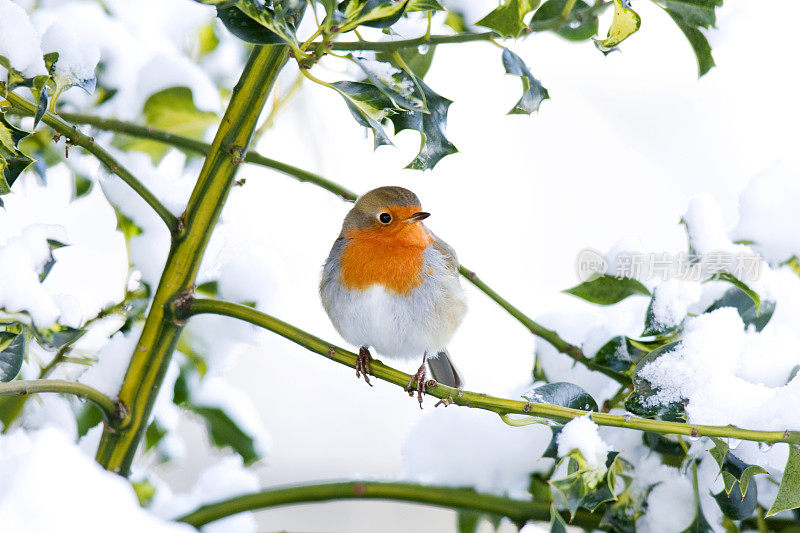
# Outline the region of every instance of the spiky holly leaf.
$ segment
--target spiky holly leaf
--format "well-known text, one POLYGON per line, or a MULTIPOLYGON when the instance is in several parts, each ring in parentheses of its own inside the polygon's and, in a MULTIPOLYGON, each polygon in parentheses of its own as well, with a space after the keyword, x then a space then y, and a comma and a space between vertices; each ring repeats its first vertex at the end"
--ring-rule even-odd
POLYGON ((257 44, 274 44, 282 42, 296 42, 296 29, 303 16, 307 3, 290 0, 277 0, 267 3, 257 0, 239 0, 235 2, 217 6, 218 15, 223 23, 232 33, 243 40, 257 44), (267 28, 268 32, 261 31, 257 25, 267 28))
POLYGON ((364 58, 351 56, 353 60, 362 70, 370 81, 374 85, 389 98, 390 98, 396 107, 403 110, 414 112, 418 111, 427 113, 428 111, 425 99, 414 77, 401 68, 386 62, 374 61, 364 58))
POLYGON ((606 54, 613 50, 623 41, 638 30, 641 24, 641 17, 631 8, 629 0, 614 0, 614 14, 611 25, 608 31, 606 39, 593 39, 596 45, 599 50, 606 54))
POLYGON ((420 151, 415 158, 406 168, 421 170, 432 169, 443 157, 458 152, 457 148, 446 138, 445 134, 448 108, 452 102, 436 93, 421 80, 417 81, 427 103, 428 113, 403 111, 388 117, 393 124, 396 132, 408 129, 419 131, 421 135, 421 144, 420 151))
POLYGON ((542 101, 549 98, 548 91, 532 74, 522 59, 517 55, 505 47, 502 54, 502 60, 506 73, 520 77, 523 88, 523 93, 521 98, 516 104, 508 113, 511 114, 530 114, 537 111, 542 101))
POLYGON ((767 517, 786 510, 794 509, 800 507, 800 447, 791 443, 789 446, 789 456, 783 474, 776 499, 766 514, 767 517))
POLYGON ((418 47, 403 48, 397 51, 402 63, 398 61, 393 53, 385 52, 377 52, 375 58, 379 61, 388 63, 397 68, 407 68, 410 73, 417 78, 422 79, 427 73, 431 66, 436 46, 420 46, 418 47))
POLYGON ((375 86, 369 83, 359 82, 342 81, 331 84, 334 89, 342 95, 353 116, 359 124, 372 130, 374 135, 374 147, 392 144, 381 125, 382 120, 395 115, 398 111, 391 100, 375 86))
POLYGON ((526 14, 533 10, 538 4, 538 0, 505 0, 502 4, 477 22, 476 25, 488 28, 496 32, 502 36, 516 38, 526 29, 526 25, 523 20, 526 14))
POLYGON ((714 496, 720 508, 726 516, 734 520, 742 520, 752 515, 757 503, 757 485, 747 483, 751 477, 757 473, 767 473, 763 468, 745 463, 729 452, 726 456, 722 468, 722 472, 725 483, 725 489, 714 496), (745 478, 745 485, 740 485, 740 478, 745 478), (751 485, 748 491, 748 485, 751 485))

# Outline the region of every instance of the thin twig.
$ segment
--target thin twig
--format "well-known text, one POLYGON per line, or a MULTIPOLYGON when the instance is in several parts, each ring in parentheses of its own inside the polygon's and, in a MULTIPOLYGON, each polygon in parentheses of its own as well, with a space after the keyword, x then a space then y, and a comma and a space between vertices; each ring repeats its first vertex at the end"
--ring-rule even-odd
POLYGON ((107 423, 118 419, 119 407, 115 401, 101 392, 85 384, 65 380, 37 379, 35 380, 19 380, 6 383, 0 383, 0 396, 25 396, 30 394, 47 393, 56 393, 69 394, 92 402, 102 411, 107 423))

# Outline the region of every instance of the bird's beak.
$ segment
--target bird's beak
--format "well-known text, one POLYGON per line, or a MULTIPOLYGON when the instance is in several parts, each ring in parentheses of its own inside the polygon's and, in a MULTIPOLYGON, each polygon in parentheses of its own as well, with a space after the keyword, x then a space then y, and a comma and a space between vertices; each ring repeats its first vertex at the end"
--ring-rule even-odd
POLYGON ((411 215, 408 219, 407 217, 406 222, 418 222, 423 220, 429 217, 431 213, 423 212, 418 212, 411 215))

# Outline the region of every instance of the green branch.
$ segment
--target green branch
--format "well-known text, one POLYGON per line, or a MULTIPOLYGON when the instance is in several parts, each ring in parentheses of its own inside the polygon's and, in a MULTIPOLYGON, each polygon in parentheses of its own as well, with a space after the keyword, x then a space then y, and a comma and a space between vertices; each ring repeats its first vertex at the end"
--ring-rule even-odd
MULTIPOLYGON (((447 405, 453 404, 492 411, 502 416, 511 414, 530 415, 560 422, 565 422, 581 416, 590 415, 592 420, 599 425, 653 432, 664 435, 686 435, 694 437, 724 437, 768 443, 782 442, 800 444, 800 431, 762 431, 741 429, 731 426, 711 426, 645 419, 628 415, 616 415, 579 410, 556 405, 517 401, 489 396, 485 394, 455 389, 431 380, 426 383, 426 393, 440 399, 447 405)), ((180 322, 198 314, 216 314, 242 320, 276 333, 311 351, 355 369, 357 355, 334 345, 283 321, 244 305, 212 299, 195 299, 190 302, 182 301, 170 305, 170 310, 180 322)), ((370 364, 371 374, 378 378, 402 387, 409 383, 411 376, 384 364, 374 359, 370 364)), ((519 422, 525 423, 535 421, 529 418, 519 422)))
POLYGON ((136 450, 142 438, 157 395, 183 327, 183 323, 174 320, 174 316, 165 312, 168 303, 191 294, 203 255, 249 145, 258 119, 269 92, 288 57, 288 47, 281 45, 254 47, 232 96, 182 217, 179 231, 173 234, 173 242, 157 289, 141 334, 131 358, 119 395, 120 400, 129 407, 130 413, 115 431, 105 430, 97 453, 97 461, 107 469, 124 475, 128 474, 136 450))
MULTIPOLYGON (((439 507, 463 509, 507 517, 520 526, 529 520, 550 521, 550 503, 518 500, 477 492, 471 489, 429 486, 408 483, 365 481, 350 481, 275 488, 265 490, 206 505, 178 519, 198 528, 212 522, 238 513, 291 504, 322 502, 333 500, 387 500, 420 503, 439 507)), ((570 524, 589 530, 598 529, 602 516, 580 509, 570 524)), ((568 511, 562 511, 562 515, 569 522, 568 511)))
POLYGON ((38 379, 36 380, 21 380, 4 383, 0 383, 0 396, 26 396, 31 394, 48 393, 59 393, 72 395, 89 401, 96 405, 102 412, 107 423, 111 423, 119 418, 121 414, 115 401, 96 389, 84 384, 66 380, 38 379))
POLYGON ((469 42, 476 41, 490 41, 497 35, 493 32, 489 31, 480 33, 463 33, 455 35, 424 35, 418 38, 404 40, 369 42, 371 41, 339 42, 332 43, 332 50, 357 51, 367 50, 378 51, 394 51, 407 48, 414 48, 423 45, 434 45, 469 42))
MULTIPOLYGON (((64 112, 59 115, 73 123, 90 125, 96 128, 160 142, 187 151, 207 155, 212 146, 204 142, 145 126, 141 126, 118 120, 102 118, 90 115, 64 112)), ((335 194, 348 201, 356 201, 357 195, 344 187, 313 173, 267 157, 250 150, 244 157, 245 162, 273 169, 292 177, 302 182, 312 183, 335 194)))
MULTIPOLYGON (((110 171, 118 176, 126 183, 157 213, 171 232, 175 231, 177 224, 177 218, 131 173, 102 147, 96 144, 93 138, 80 132, 76 126, 68 123, 58 116, 46 111, 41 120, 74 145, 80 146, 93 155, 107 167, 110 171)), ((34 116, 38 107, 24 98, 12 92, 7 91, 5 83, 0 82, 0 94, 4 97, 14 106, 15 110, 30 116, 34 116)))

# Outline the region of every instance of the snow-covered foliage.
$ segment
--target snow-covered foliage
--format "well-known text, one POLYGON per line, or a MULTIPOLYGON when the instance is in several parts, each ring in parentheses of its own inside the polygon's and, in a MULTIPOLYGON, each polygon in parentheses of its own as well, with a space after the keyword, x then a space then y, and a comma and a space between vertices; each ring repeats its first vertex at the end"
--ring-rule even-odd
MULTIPOLYGON (((678 250, 652 250, 625 238, 597 257, 605 268, 567 292, 586 300, 581 308, 555 308, 536 319, 570 346, 548 344, 536 326, 535 367, 516 377, 506 396, 532 404, 556 404, 564 416, 520 418, 478 409, 433 408, 404 436, 399 482, 472 489, 487 495, 541 503, 550 508, 552 531, 564 526, 563 514, 598 517, 593 526, 612 531, 733 531, 764 526, 764 509, 787 518, 800 503, 800 442, 800 376, 800 169, 785 161, 756 174, 740 194, 738 218, 730 225, 713 195, 701 195, 689 202, 681 219, 687 237, 678 250), (718 438, 624 425, 642 418, 671 423, 728 427, 731 436, 718 438), (774 446, 735 437, 741 428, 774 432, 774 446)), ((133 353, 149 350, 146 323, 164 268, 205 161, 195 149, 185 151, 107 127, 78 126, 115 161, 106 164, 51 129, 54 111, 85 125, 115 119, 210 143, 250 47, 241 40, 284 39, 292 48, 293 60, 305 74, 331 51, 331 42, 355 29, 382 44, 432 33, 493 30, 495 39, 547 32, 612 50, 639 28, 639 17, 626 2, 480 2, 432 2, 312 2, 304 19, 305 2, 236 2, 214 7, 189 0, 24 1, 0 0, 0 380, 5 388, 27 380, 65 380, 102 394, 121 418, 129 407, 119 402, 133 353), (123 166, 166 208, 160 216, 119 174, 123 166), (600 11, 611 6, 607 39, 600 36, 600 11), (327 8, 337 24, 315 31, 327 8), (295 35, 320 39, 300 46, 295 35), (31 107, 13 105, 12 95, 31 107)), ((205 314, 188 321, 149 398, 152 408, 129 480, 105 471, 93 460, 104 435, 116 430, 96 407, 68 395, 0 395, 0 525, 1 531, 190 531, 175 520, 203 506, 261 489, 257 469, 269 455, 271 438, 252 399, 225 376, 258 335, 250 324, 205 314), (197 432, 204 430, 215 463, 197 466, 197 432), (177 487, 169 473, 194 467, 192 487, 177 487)), ((379 146, 406 128, 423 134, 410 168, 428 170, 458 150, 445 136, 449 101, 422 82, 436 47, 424 45, 396 55, 363 51, 350 60, 326 57, 321 69, 349 79, 328 85, 379 146)), ((291 227, 267 227, 251 211, 273 209, 279 196, 255 200, 234 186, 189 292, 265 309, 274 304, 284 248, 269 236, 291 227)), ((718 2, 658 2, 693 42, 701 75, 714 63, 703 44, 718 2)), ((524 89, 511 114, 533 114, 549 94, 518 55, 504 48, 502 65, 524 89)), ((205 533, 254 533, 259 527, 252 513, 240 513, 204 526, 205 533)), ((463 531, 477 523, 476 513, 461 513, 463 531)), ((323 447, 333 436, 313 435, 314 446, 323 447)), ((524 533, 542 531, 540 524, 518 524, 524 533)), ((275 114, 286 103, 273 96, 275 114)), ((275 119, 270 113, 257 136, 275 119)), ((304 425, 310 416, 292 412, 304 425)))

